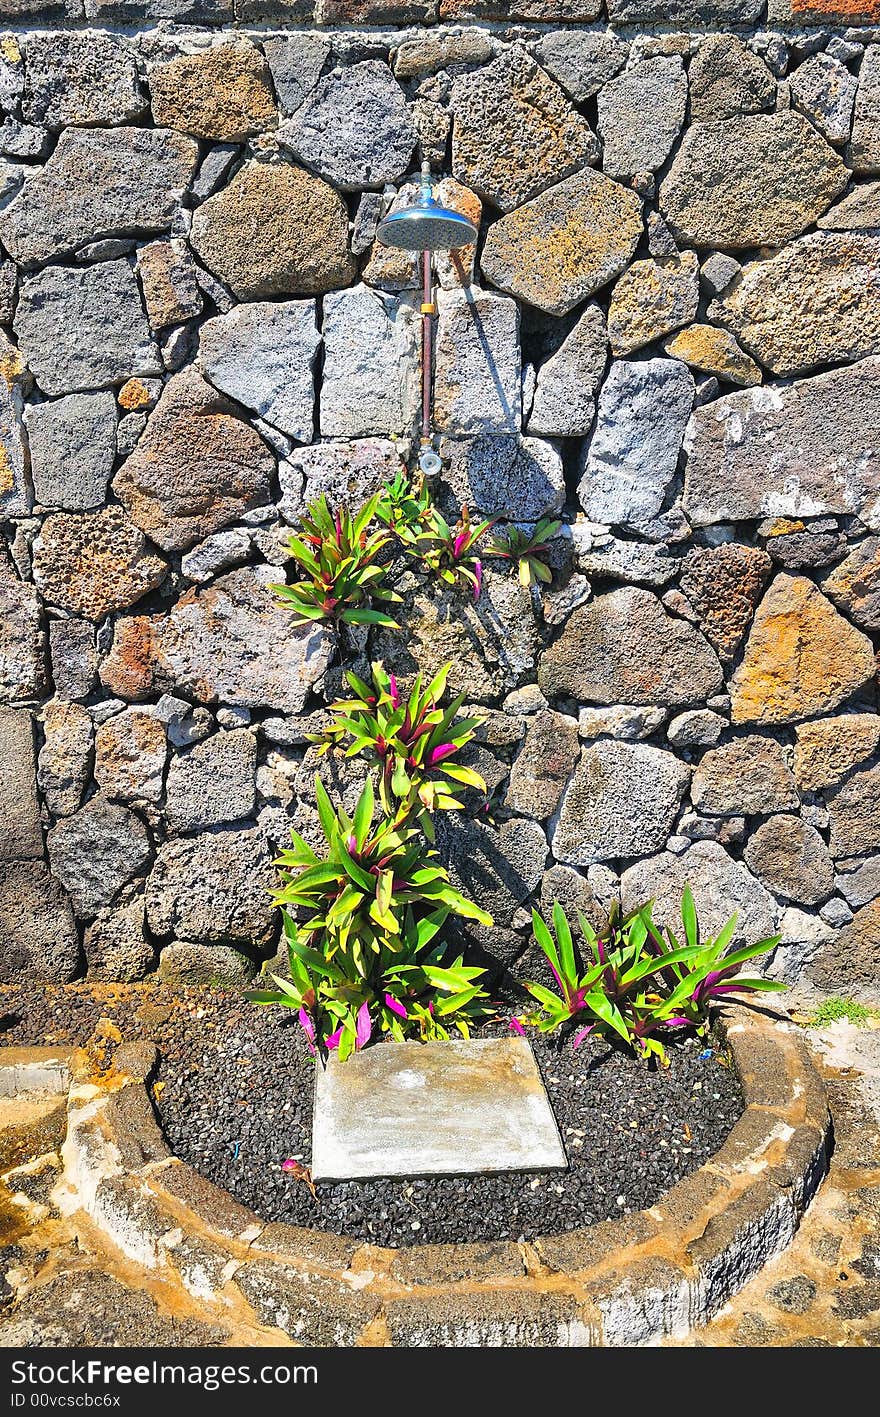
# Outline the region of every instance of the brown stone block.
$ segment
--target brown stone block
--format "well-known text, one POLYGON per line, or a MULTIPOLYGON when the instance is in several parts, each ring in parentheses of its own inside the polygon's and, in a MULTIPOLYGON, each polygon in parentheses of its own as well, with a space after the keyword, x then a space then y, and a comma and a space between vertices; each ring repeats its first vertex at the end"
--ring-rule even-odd
POLYGON ((160 1194, 164 1193, 188 1206, 203 1224, 232 1239, 253 1238, 262 1228, 262 1223, 256 1215, 233 1199, 230 1195, 203 1177, 187 1164, 175 1159, 165 1168, 150 1177, 150 1188, 160 1194))
POLYGON ((269 1253, 310 1266, 314 1264, 326 1269, 341 1271, 348 1269, 359 1247, 358 1242, 335 1234, 281 1223, 272 1223, 265 1227, 251 1249, 253 1253, 269 1253))
MULTIPOLYGON (((133 1082, 110 1095, 105 1113, 112 1129, 123 1167, 128 1170, 137 1169, 152 1162, 162 1160, 170 1156, 171 1152, 157 1123, 143 1082, 133 1082)), ((118 1054, 115 1061, 119 1068, 118 1054)))
POLYGON ((791 1125, 785 1122, 782 1113, 768 1109, 751 1108, 747 1110, 734 1126, 725 1142, 709 1163, 713 1168, 727 1174, 730 1179, 745 1171, 754 1170, 759 1166, 766 1164, 767 1153, 791 1125))
POLYGON ((234 0, 236 20, 245 22, 261 20, 277 20, 286 21, 311 20, 314 9, 314 0, 234 0))
POLYGON ((786 1053, 774 1037, 762 1029, 734 1024, 728 1031, 727 1040, 742 1083, 746 1105, 786 1108, 792 1100, 792 1090, 788 1072, 786 1053))
POLYGON ((701 1168, 675 1185, 663 1195, 650 1212, 664 1229, 671 1227, 683 1237, 703 1230, 710 1217, 720 1211, 726 1203, 730 1190, 726 1180, 705 1168, 701 1168))
POLYGON ((4 1172, 45 1154, 59 1149, 64 1139, 66 1128, 66 1101, 22 1098, 0 1105, 0 1171, 4 1172))
POLYGON ((385 1314, 392 1346, 407 1347, 583 1347, 595 1345, 595 1329, 587 1309, 572 1296, 531 1290, 446 1294, 393 1301, 386 1305, 385 1314))
POLYGON ((439 14, 442 21, 470 19, 483 20, 529 20, 543 22, 583 22, 597 19, 602 13, 602 0, 506 0, 458 0, 440 0, 439 14))
POLYGON ((795 1229, 795 1212, 790 1198, 764 1178, 756 1178, 750 1182, 740 1196, 710 1221, 702 1235, 688 1244, 687 1251, 707 1289, 706 1304, 707 1316, 714 1312, 770 1259, 789 1243, 795 1229))
POLYGON ((205 139, 238 142, 278 123, 267 65, 259 49, 248 40, 237 39, 193 55, 179 55, 166 64, 156 66, 150 75, 153 116, 157 126, 167 126, 205 139))
POLYGON ((43 843, 35 785, 36 771, 32 717, 26 710, 0 710, 0 745, 4 766, 0 779, 0 860, 43 858, 43 843))
POLYGON ((587 1228, 551 1236, 540 1236, 534 1243, 541 1260, 552 1269, 568 1273, 583 1273, 613 1256, 619 1259, 621 1251, 650 1240, 658 1233, 658 1225, 644 1212, 638 1212, 629 1216, 603 1221, 587 1228))
POLYGON ((436 22, 438 10, 437 0, 316 0, 316 22, 322 25, 379 24, 405 24, 418 23, 431 24, 436 22))
POLYGON ((345 1284, 314 1274, 300 1275, 293 1269, 265 1260, 246 1263, 235 1275, 236 1284, 264 1324, 280 1328, 301 1344, 325 1347, 350 1347, 355 1345, 361 1333, 379 1312, 380 1301, 362 1290, 355 1291, 345 1284))
POLYGON ((489 1283, 508 1278, 522 1278, 525 1272, 522 1255, 518 1246, 510 1242, 490 1242, 475 1244, 441 1244, 421 1246, 398 1251, 390 1269, 393 1278, 406 1285, 437 1285, 458 1284, 470 1281, 474 1283, 489 1283))
POLYGON ((880 3, 876 0, 768 0, 768 24, 776 25, 832 26, 843 25, 855 26, 876 24, 880 19, 880 3))
POLYGON ((84 13, 83 0, 0 0, 0 19, 25 22, 29 19, 35 19, 39 22, 62 19, 73 20, 82 20, 84 13))

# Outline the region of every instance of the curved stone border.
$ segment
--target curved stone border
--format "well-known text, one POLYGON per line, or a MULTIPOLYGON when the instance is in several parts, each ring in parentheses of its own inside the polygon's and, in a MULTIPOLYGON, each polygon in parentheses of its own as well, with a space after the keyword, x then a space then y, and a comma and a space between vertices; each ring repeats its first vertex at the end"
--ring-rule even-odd
POLYGON ((82 1212, 123 1255, 185 1289, 209 1310, 243 1312, 265 1330, 280 1330, 300 1344, 319 1346, 629 1346, 649 1343, 704 1323, 767 1262, 787 1246, 826 1169, 830 1119, 824 1086, 794 1026, 749 1010, 729 1011, 722 1023, 745 1090, 746 1109, 717 1155, 646 1210, 582 1230, 521 1243, 441 1244, 393 1250, 311 1230, 265 1222, 170 1153, 154 1116, 146 1085, 158 1059, 153 1044, 122 1044, 104 1072, 95 1072, 94 1054, 73 1055, 63 1176, 53 1198, 68 1216, 82 1212))

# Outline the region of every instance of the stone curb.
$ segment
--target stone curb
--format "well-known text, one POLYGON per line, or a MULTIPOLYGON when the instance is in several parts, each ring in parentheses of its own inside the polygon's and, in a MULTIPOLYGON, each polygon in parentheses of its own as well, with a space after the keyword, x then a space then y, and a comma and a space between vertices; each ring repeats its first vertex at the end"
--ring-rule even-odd
POLYGON ((65 1094, 68 1090, 70 1079, 69 1064, 72 1050, 47 1047, 39 1048, 6 1047, 0 1050, 0 1097, 10 1097, 25 1093, 65 1094))
POLYGON ((733 1060, 743 1079, 746 1107, 719 1153, 644 1212, 533 1242, 431 1245, 395 1251, 283 1224, 268 1224, 169 1153, 144 1086, 152 1065, 150 1051, 123 1044, 106 1074, 87 1078, 79 1070, 70 1090, 63 1176, 53 1198, 68 1216, 81 1211, 129 1259, 181 1285, 208 1307, 243 1307, 262 1328, 280 1330, 296 1343, 319 1346, 634 1346, 685 1333, 706 1321, 791 1239, 827 1168, 830 1118, 824 1086, 794 1027, 748 1009, 721 1018, 733 1060))

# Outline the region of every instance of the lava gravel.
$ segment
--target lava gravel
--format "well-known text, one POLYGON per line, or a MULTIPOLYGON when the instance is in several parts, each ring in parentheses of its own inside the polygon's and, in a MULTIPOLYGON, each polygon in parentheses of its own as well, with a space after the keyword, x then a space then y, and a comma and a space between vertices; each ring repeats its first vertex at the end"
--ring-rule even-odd
POLYGON ((287 1157, 309 1166, 314 1062, 290 1013, 257 1007, 225 991, 174 991, 152 984, 136 986, 64 986, 37 989, 16 985, 0 987, 0 1026, 5 1044, 84 1042, 101 1016, 112 1019, 127 1036, 153 1039, 162 1058, 153 1094, 163 1129, 174 1152, 263 1218, 316 1228, 387 1246, 456 1241, 522 1239, 570 1230, 646 1207, 717 1151, 744 1108, 739 1082, 722 1049, 690 1038, 670 1046, 671 1068, 657 1071, 597 1041, 559 1051, 539 1034, 530 1037, 571 1166, 567 1173, 377 1181, 311 1186, 281 1169, 287 1157))

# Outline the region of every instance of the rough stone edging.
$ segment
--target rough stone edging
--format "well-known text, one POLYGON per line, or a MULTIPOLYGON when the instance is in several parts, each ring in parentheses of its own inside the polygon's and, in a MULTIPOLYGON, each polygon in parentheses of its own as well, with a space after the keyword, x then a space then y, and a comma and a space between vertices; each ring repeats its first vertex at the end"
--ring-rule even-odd
POLYGON ((83 1215, 116 1249, 217 1312, 244 1311, 263 1328, 281 1330, 296 1342, 317 1346, 633 1346, 684 1333, 707 1320, 789 1241, 826 1170, 831 1121, 823 1083, 794 1027, 745 1009, 722 1020, 743 1083, 747 1107, 718 1154, 647 1210, 580 1230, 524 1243, 439 1244, 392 1250, 285 1224, 268 1224, 171 1154, 156 1122, 146 1087, 158 1055, 151 1043, 122 1044, 108 1072, 96 1075, 74 1055, 62 1178, 53 1198, 67 1215, 83 1215))

